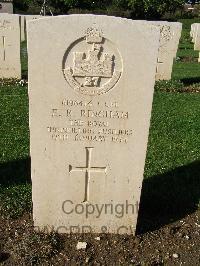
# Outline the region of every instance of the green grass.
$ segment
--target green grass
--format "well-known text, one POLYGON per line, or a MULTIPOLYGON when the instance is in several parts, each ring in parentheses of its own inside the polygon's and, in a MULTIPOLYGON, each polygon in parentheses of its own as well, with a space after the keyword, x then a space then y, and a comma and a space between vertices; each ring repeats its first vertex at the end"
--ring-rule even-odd
POLYGON ((174 63, 172 75, 172 79, 180 80, 181 81, 185 84, 190 85, 194 83, 200 82, 200 65, 198 62, 199 51, 194 51, 194 44, 191 42, 190 33, 191 24, 196 23, 200 23, 200 19, 181 19, 183 20, 179 20, 179 22, 183 23, 183 28, 178 50, 177 54, 177 58, 182 60, 175 61, 174 63))
POLYGON ((140 232, 144 232, 150 230, 159 228, 161 226, 182 218, 200 208, 200 117, 200 93, 178 93, 156 92, 154 99, 151 124, 148 147, 145 170, 145 179, 143 185, 143 190, 141 200, 141 205, 139 219, 139 226, 140 232))
POLYGON ((173 71, 172 78, 175 79, 182 81, 184 85, 190 85, 198 82, 199 84, 200 80, 200 63, 190 63, 192 62, 187 63, 177 62, 173 67, 173 71))
POLYGON ((27 87, 22 87, 18 85, 12 86, 2 86, 0 92, 1 101, 0 106, 2 110, 0 114, 0 165, 0 192, 1 206, 2 210, 7 216, 16 217, 23 214, 24 211, 30 209, 31 203, 31 188, 28 182, 30 179, 28 159, 29 155, 29 140, 28 117, 28 104, 27 87))
POLYGON ((20 159, 25 158, 29 155, 29 150, 28 146, 29 142, 28 121, 28 103, 27 88, 22 87, 18 85, 14 85, 16 86, 2 87, 0 92, 1 98, 0 107, 2 111, 0 114, 0 121, 1 129, 0 142, 0 146, 1 162, 6 162, 20 159))
POLYGON ((200 130, 200 94, 178 93, 170 93, 156 92, 154 99, 149 142, 149 146, 146 163, 146 177, 150 177, 157 174, 161 174, 181 166, 186 165, 200 158, 200 136, 199 138, 200 130))
POLYGON ((191 41, 190 34, 190 30, 191 24, 196 22, 200 23, 200 19, 185 19, 179 21, 183 23, 183 28, 176 60, 173 66, 172 79, 169 81, 161 81, 156 83, 156 91, 154 100, 149 140, 145 171, 145 181, 144 179, 139 220, 139 228, 141 232, 158 228, 163 225, 175 220, 180 219, 200 208, 200 117, 200 93, 176 93, 176 91, 182 91, 187 90, 200 91, 200 63, 198 63, 198 51, 194 51, 194 45, 191 41), (161 92, 161 88, 167 91, 173 91, 173 93, 161 92))
POLYGON ((21 60, 22 76, 23 78, 27 78, 28 74, 28 64, 27 49, 27 45, 26 41, 25 41, 21 43, 21 60))
MULTIPOLYGON (((139 221, 140 228, 152 229, 167 223, 172 220, 181 218, 185 215, 196 210, 198 207, 200 196, 199 160, 200 156, 200 93, 172 93, 159 91, 159 85, 155 93, 154 98, 151 125, 145 171, 145 178, 143 189, 141 204, 141 213, 139 221)), ((30 172, 29 145, 28 110, 28 102, 27 87, 22 87, 19 85, 1 85, 0 94, 0 106, 1 108, 0 119, 0 212, 5 216, 15 218, 20 216, 27 211, 31 211, 31 195, 30 172)), ((165 82, 165 86, 181 88, 183 81, 186 84, 192 84, 192 82, 200 82, 200 64, 193 62, 188 63, 182 62, 175 62, 173 70, 173 81, 165 82)), ((180 46, 179 55, 186 56, 191 55, 191 57, 196 58, 196 52, 194 52, 192 46, 189 41, 188 34, 189 25, 194 21, 188 20, 184 20, 183 32, 180 46)), ((22 66, 24 73, 27 71, 27 59, 25 55, 22 60, 22 66)))
POLYGON ((177 57, 181 59, 185 58, 184 57, 193 59, 194 62, 197 62, 199 54, 199 53, 198 51, 194 51, 191 49, 183 49, 185 48, 181 49, 177 52, 177 57))

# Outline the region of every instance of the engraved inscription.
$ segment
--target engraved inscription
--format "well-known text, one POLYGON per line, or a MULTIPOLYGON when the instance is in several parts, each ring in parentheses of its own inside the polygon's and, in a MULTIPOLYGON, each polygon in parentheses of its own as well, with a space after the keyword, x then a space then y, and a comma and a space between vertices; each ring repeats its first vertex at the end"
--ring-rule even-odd
MULTIPOLYGON (((165 47, 172 38, 172 36, 171 27, 166 25, 162 25, 164 26, 161 26, 160 31, 160 41, 159 54, 162 54, 164 49, 169 50, 166 48, 165 47)), ((161 56, 158 56, 157 61, 158 64, 156 69, 156 73, 160 72, 159 71, 159 65, 164 63, 162 59, 162 58, 159 57, 161 56)))
POLYGON ((5 30, 9 29, 10 31, 12 29, 12 25, 11 27, 10 23, 11 25, 10 21, 4 20, 0 20, 0 29, 2 30, 6 29, 5 30))
POLYGON ((85 36, 74 42, 67 50, 63 60, 63 73, 66 80, 71 87, 76 91, 82 94, 91 95, 91 96, 100 95, 106 93, 116 85, 121 76, 122 72, 122 60, 118 50, 110 41, 103 37, 102 33, 99 29, 95 28, 90 28, 86 30, 85 36))
POLYGON ((47 126, 47 130, 52 140, 61 142, 66 141, 83 142, 83 141, 96 143, 95 142, 101 143, 110 142, 117 144, 127 144, 129 140, 134 134, 134 130, 131 128, 126 128, 125 123, 129 120, 130 114, 127 110, 122 111, 119 103, 115 101, 105 102, 92 100, 86 101, 78 100, 64 99, 61 103, 61 107, 52 109, 50 115, 52 119, 52 125, 47 126), (64 121, 61 125, 59 121, 64 121), (118 126, 115 125, 117 121, 118 126))
POLYGON ((161 36, 160 45, 161 47, 165 45, 166 45, 167 42, 171 39, 172 39, 172 34, 170 26, 164 25, 161 27, 160 33, 161 31, 161 36))
POLYGON ((86 147, 86 166, 84 167, 74 167, 70 165, 69 166, 69 172, 84 172, 85 174, 85 191, 84 198, 83 202, 88 202, 89 200, 89 187, 90 183, 91 173, 106 173, 107 169, 107 167, 92 167, 91 164, 92 156, 92 152, 94 148, 95 147, 86 147))

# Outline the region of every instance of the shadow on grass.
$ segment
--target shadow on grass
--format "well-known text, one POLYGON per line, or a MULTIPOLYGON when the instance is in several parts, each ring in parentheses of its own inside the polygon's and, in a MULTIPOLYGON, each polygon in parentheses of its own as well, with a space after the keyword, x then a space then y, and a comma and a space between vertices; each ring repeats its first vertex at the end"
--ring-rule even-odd
POLYGON ((26 70, 22 70, 22 79, 27 80, 28 80, 28 71, 26 70))
POLYGON ((173 221, 184 218, 187 215, 192 213, 197 210, 200 198, 200 161, 197 161, 185 166, 179 167, 171 171, 161 175, 157 175, 150 178, 144 180, 143 185, 139 215, 138 219, 137 234, 139 234, 158 229, 163 226, 168 224, 173 221))
POLYGON ((30 163, 30 158, 26 158, 26 159, 8 162, 6 163, 1 163, 0 166, 0 185, 2 185, 4 187, 8 187, 12 185, 19 184, 24 184, 29 183, 31 182, 30 163))
MULTIPOLYGON (((137 234, 139 234, 155 230, 174 221, 181 219, 187 215, 192 213, 197 210, 200 197, 200 161, 196 161, 188 165, 180 167, 161 175, 156 175, 144 180, 143 185, 139 215, 138 220, 137 234)), ((25 184, 30 183, 30 158, 27 159, 16 161, 0 164, 0 183, 2 186, 7 187, 18 184, 25 184)))
POLYGON ((180 81, 185 85, 191 85, 195 83, 200 83, 200 77, 192 77, 188 78, 182 78, 180 81))
POLYGON ((22 79, 23 79, 27 80, 28 78, 28 60, 27 45, 26 41, 22 41, 24 42, 21 42, 21 65, 22 75, 22 79))

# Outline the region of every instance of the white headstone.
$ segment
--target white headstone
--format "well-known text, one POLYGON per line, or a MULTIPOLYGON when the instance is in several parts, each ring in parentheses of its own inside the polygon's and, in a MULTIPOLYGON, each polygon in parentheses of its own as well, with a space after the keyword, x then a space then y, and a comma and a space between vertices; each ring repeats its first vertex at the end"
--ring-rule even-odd
POLYGON ((0 0, 0 13, 4 13, 13 14, 13 0, 4 0, 6 1, 0 0))
POLYGON ((21 77, 21 72, 20 51, 20 32, 19 17, 18 15, 4 14, 0 14, 0 78, 15 78, 20 79, 21 77))
MULTIPOLYGON (((200 23, 193 23, 191 26, 190 36, 192 39, 193 44, 194 42, 194 50, 196 50, 200 51, 200 23)), ((200 52, 199 55, 198 62, 200 62, 200 52)))
POLYGON ((194 42, 194 50, 196 50, 200 51, 200 23, 198 23, 195 27, 194 36, 193 34, 194 42))
POLYGON ((24 31, 25 39, 27 39, 27 23, 32 20, 43 18, 45 18, 43 16, 39 15, 25 15, 24 18, 24 25, 25 23, 24 31))
POLYGON ((105 232, 134 234, 136 227, 147 145, 155 77, 160 32, 158 28, 147 23, 106 16, 84 15, 70 15, 32 21, 28 23, 29 82, 30 126, 30 140, 33 194, 33 208, 34 224, 36 228, 43 229, 56 230, 60 233, 81 232, 90 231, 98 233, 105 232))
POLYGON ((181 23, 174 22, 170 22, 162 21, 164 22, 158 21, 160 22, 149 22, 154 25, 158 25, 160 28, 160 43, 159 50, 157 67, 156 80, 170 80, 171 78, 172 70, 174 59, 176 56, 177 51, 181 35, 182 25, 181 23))
POLYGON ((191 36, 192 40, 193 44, 195 40, 195 36, 197 32, 198 23, 193 23, 191 26, 190 36, 191 36))
MULTIPOLYGON (((194 43, 194 50, 200 51, 200 25, 199 23, 195 28, 194 43)), ((200 52, 199 53, 198 62, 200 62, 200 52)))

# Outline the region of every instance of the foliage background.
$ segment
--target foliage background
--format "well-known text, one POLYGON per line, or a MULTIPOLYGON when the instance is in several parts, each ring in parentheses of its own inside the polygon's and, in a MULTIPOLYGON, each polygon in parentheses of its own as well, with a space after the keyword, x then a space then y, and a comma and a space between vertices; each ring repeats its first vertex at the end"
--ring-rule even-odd
MULTIPOLYGON (((178 9, 183 8, 184 0, 48 0, 47 2, 54 14, 82 13, 98 13, 103 14, 117 15, 125 17, 138 18, 147 18, 156 19, 160 18, 167 12, 174 13, 178 9)), ((14 7, 17 13, 22 12, 35 13, 39 13, 43 0, 14 0, 14 7)))

